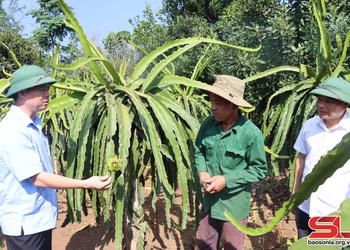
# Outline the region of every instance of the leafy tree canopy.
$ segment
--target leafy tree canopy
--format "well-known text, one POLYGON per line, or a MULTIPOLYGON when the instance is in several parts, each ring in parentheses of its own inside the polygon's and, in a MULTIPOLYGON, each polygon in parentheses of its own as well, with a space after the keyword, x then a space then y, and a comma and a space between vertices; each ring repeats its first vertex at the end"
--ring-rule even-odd
POLYGON ((69 34, 74 34, 74 30, 66 26, 64 22, 65 17, 60 7, 59 3, 55 0, 38 0, 39 5, 39 9, 36 9, 29 12, 29 14, 39 25, 40 23, 40 28, 33 31, 33 40, 37 42, 41 48, 45 51, 54 51, 54 49, 57 45, 58 41, 63 41, 69 34))
POLYGON ((14 71, 18 69, 18 66, 11 54, 13 52, 16 56, 18 61, 22 64, 39 64, 39 55, 38 51, 29 40, 22 37, 17 31, 13 30, 5 30, 0 33, 0 79, 5 77, 3 70, 9 73, 13 73, 14 71))
POLYGON ((16 21, 15 14, 21 11, 25 7, 18 7, 18 0, 10 0, 8 5, 6 9, 4 9, 3 4, 4 0, 0 0, 0 67, 0 79, 5 77, 4 72, 11 73, 15 71, 18 67, 17 63, 13 57, 12 54, 16 55, 18 61, 22 64, 35 64, 39 63, 39 54, 37 50, 33 44, 27 39, 23 37, 20 33, 23 27, 21 26, 19 21, 16 21))
MULTIPOLYGON (((298 66, 302 63, 314 66, 317 48, 315 42, 317 25, 314 19, 309 1, 275 0, 265 0, 261 1, 249 0, 226 1, 222 0, 205 1, 187 0, 164 0, 162 10, 157 15, 163 21, 163 25, 155 25, 153 13, 145 12, 146 19, 141 22, 135 22, 133 36, 138 44, 146 49, 152 48, 152 44, 162 44, 175 39, 198 36, 216 38, 231 44, 248 47, 262 46, 260 51, 256 53, 241 51, 233 51, 226 48, 211 47, 207 54, 211 61, 202 75, 202 80, 209 82, 213 74, 228 74, 237 76, 243 79, 269 68, 285 65, 298 66), (152 42, 146 44, 147 38, 152 42), (156 26, 158 32, 153 32, 156 26), (153 34, 163 34, 158 37, 153 34)), ((348 0, 338 0, 327 3, 327 27, 331 35, 332 43, 336 43, 336 34, 344 41, 349 26, 350 19, 346 18, 350 13, 348 0)), ((256 81, 247 85, 248 99, 255 104, 260 103, 264 107, 264 99, 289 82, 298 79, 295 73, 288 75, 274 75, 256 81)), ((178 74, 189 76, 189 67, 203 55, 194 50, 183 58, 175 62, 178 74)), ((333 53, 339 53, 339 49, 333 53)))
POLYGON ((217 22, 222 13, 222 10, 230 5, 234 1, 230 0, 163 0, 163 12, 166 18, 165 19, 166 23, 170 24, 175 22, 176 24, 179 16, 184 16, 185 18, 189 18, 194 15, 200 17, 204 19, 208 22, 213 23, 217 22))
POLYGON ((1 31, 10 29, 13 30, 18 30, 22 29, 22 27, 19 22, 20 21, 16 21, 15 17, 15 13, 19 12, 23 9, 18 7, 18 0, 10 0, 8 5, 8 9, 5 10, 3 7, 3 0, 0 0, 0 29, 1 31))

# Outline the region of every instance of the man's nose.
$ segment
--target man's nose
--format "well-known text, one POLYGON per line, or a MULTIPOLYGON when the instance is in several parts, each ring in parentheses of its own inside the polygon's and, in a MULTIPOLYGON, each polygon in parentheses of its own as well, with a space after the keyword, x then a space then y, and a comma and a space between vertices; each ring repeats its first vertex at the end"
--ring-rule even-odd
POLYGON ((324 106, 325 104, 325 102, 320 100, 317 100, 316 105, 317 106, 324 106))
POLYGON ((45 91, 44 95, 48 97, 50 97, 50 89, 49 89, 45 91))

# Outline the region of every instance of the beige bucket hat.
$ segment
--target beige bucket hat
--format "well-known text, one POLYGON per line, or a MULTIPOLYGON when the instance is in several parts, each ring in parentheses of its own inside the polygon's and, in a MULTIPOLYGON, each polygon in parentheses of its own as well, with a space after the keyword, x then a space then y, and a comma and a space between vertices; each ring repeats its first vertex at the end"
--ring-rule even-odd
POLYGON ((254 107, 243 98, 245 87, 245 82, 242 80, 238 78, 228 75, 216 75, 215 77, 216 79, 213 85, 202 89, 203 91, 212 93, 217 95, 223 98, 240 107, 254 107))

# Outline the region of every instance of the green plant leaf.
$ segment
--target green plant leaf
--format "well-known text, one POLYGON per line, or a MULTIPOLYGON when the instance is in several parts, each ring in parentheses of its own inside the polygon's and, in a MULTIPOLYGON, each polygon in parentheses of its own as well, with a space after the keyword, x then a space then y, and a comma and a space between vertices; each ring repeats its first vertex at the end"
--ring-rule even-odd
POLYGON ((268 224, 267 224, 261 228, 252 229, 254 228, 248 228, 244 226, 235 218, 231 214, 226 211, 224 213, 231 223, 237 227, 241 231, 246 234, 254 236, 262 235, 270 231, 277 225, 280 220, 310 196, 312 192, 316 191, 320 185, 324 183, 326 179, 333 175, 336 170, 344 165, 350 158, 350 154, 348 154, 348 150, 350 146, 350 132, 345 135, 340 143, 339 143, 331 150, 325 155, 321 157, 319 161, 316 165, 311 173, 307 175, 304 181, 300 184, 296 193, 292 194, 289 200, 283 203, 283 206, 276 213, 274 218, 270 220, 268 224))

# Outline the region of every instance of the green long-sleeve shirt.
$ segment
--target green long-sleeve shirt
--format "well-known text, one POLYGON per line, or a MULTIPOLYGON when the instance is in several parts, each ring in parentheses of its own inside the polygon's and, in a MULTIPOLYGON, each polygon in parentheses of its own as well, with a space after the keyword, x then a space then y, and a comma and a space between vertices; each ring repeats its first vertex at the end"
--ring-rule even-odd
POLYGON ((211 210, 211 214, 212 218, 228 221, 224 213, 225 209, 237 219, 241 220, 247 217, 250 211, 251 183, 256 182, 262 179, 266 176, 267 170, 266 157, 264 147, 264 143, 261 131, 249 120, 241 114, 234 125, 227 131, 223 133, 222 123, 215 120, 213 116, 207 117, 203 122, 199 130, 195 143, 195 163, 198 173, 203 172, 208 172, 211 177, 221 175, 223 175, 226 181, 226 187, 219 192, 212 194, 204 193, 203 205, 205 211, 211 210))

